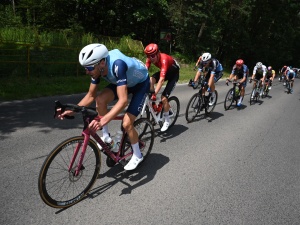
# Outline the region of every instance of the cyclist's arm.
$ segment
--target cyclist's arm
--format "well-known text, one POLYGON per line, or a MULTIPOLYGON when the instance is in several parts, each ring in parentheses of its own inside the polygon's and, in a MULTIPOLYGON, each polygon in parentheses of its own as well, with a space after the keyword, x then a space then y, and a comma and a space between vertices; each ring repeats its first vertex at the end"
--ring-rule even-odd
POLYGON ((90 85, 89 90, 88 92, 78 104, 80 106, 88 106, 92 104, 96 97, 98 88, 98 84, 94 83, 93 84, 93 80, 92 83, 90 85))
POLYGON ((165 78, 161 76, 160 77, 156 85, 155 90, 155 95, 157 95, 163 85, 163 84, 165 80, 165 78))
MULTIPOLYGON (((88 106, 92 104, 95 99, 97 93, 97 89, 98 85, 99 84, 91 83, 88 92, 78 104, 80 106, 88 106)), ((70 110, 65 110, 62 114, 61 109, 57 109, 57 113, 56 115, 59 119, 63 120, 65 116, 73 116, 74 114, 74 112, 70 110)))

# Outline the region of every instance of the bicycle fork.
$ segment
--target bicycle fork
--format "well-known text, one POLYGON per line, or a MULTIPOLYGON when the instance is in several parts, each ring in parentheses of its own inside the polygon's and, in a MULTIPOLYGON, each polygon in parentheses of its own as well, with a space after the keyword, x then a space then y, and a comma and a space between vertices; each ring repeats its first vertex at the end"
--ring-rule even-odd
POLYGON ((74 151, 73 156, 70 163, 68 170, 70 173, 72 169, 75 161, 79 152, 79 150, 81 147, 82 146, 82 151, 80 155, 79 160, 76 168, 74 172, 73 170, 73 175, 76 176, 78 176, 81 170, 84 169, 82 164, 83 160, 87 147, 89 138, 87 137, 88 135, 84 133, 83 134, 85 138, 84 137, 83 147, 82 144, 83 143, 78 143, 74 151))

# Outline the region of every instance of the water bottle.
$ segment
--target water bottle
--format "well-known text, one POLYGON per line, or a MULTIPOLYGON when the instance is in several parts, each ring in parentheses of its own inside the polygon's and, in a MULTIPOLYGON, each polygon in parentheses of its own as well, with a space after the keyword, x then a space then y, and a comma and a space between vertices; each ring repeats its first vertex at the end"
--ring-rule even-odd
POLYGON ((161 103, 163 102, 159 102, 159 103, 156 110, 157 112, 161 112, 163 104, 161 103))
POLYGON ((110 149, 112 149, 114 145, 114 141, 111 137, 107 136, 108 137, 105 137, 104 141, 110 149))
POLYGON ((157 106, 155 101, 152 102, 152 107, 155 112, 157 111, 157 106))
POLYGON ((235 95, 238 96, 239 94, 239 87, 237 85, 235 88, 235 95))
POLYGON ((115 153, 119 151, 119 148, 123 133, 122 131, 118 131, 114 137, 113 136, 114 144, 112 148, 111 147, 112 152, 116 152, 115 153))

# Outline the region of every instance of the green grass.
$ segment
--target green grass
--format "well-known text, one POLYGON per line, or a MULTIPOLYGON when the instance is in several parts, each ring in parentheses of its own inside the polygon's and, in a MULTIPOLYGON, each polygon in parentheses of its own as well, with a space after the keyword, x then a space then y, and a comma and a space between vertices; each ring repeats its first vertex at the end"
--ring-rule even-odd
MULTIPOLYGON (((33 77, 28 78, 27 80, 26 76, 22 77, 6 78, 0 78, 0 101, 22 100, 27 99, 49 96, 74 94, 81 93, 86 93, 88 90, 90 81, 90 77, 84 74, 83 74, 79 76, 69 77, 50 77, 46 76, 37 78, 33 77)), ((185 65, 181 65, 179 83, 187 83, 190 79, 194 77, 196 71, 192 70, 194 65, 183 64, 185 65)), ((100 90, 107 84, 104 80, 101 80, 100 85, 100 90)), ((154 73, 158 69, 152 65, 150 72, 150 74, 154 73)), ((223 76, 226 77, 229 75, 226 71, 223 76)))

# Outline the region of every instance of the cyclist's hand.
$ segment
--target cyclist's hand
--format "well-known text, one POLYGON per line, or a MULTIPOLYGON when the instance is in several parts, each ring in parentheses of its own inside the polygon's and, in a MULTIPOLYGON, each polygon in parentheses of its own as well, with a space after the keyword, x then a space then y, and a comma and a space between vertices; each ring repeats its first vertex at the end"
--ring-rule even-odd
POLYGON ((193 70, 195 71, 198 67, 196 65, 193 70))
POLYGON ((156 96, 154 92, 151 97, 152 102, 153 101, 156 101, 156 96))
POLYGON ((89 125, 89 130, 95 133, 97 131, 101 129, 102 129, 101 121, 93 120, 89 125))
POLYGON ((252 83, 252 79, 251 80, 250 78, 249 83, 252 83))
POLYGON ((55 117, 61 120, 62 120, 67 116, 73 116, 74 114, 74 112, 70 110, 67 110, 63 112, 62 113, 61 108, 58 108, 56 112, 56 116, 55 117))

